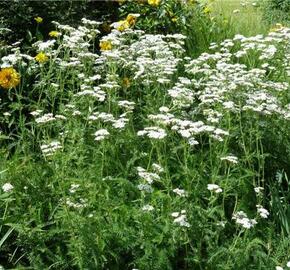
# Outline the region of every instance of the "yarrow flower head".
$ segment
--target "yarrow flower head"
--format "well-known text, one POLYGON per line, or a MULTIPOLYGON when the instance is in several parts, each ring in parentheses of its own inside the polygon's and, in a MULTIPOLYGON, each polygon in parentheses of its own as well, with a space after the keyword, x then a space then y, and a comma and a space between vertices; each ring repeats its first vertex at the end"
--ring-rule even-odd
POLYGON ((35 60, 40 63, 44 63, 44 62, 48 61, 48 57, 44 52, 40 52, 35 56, 35 60))
POLYGON ((44 156, 47 157, 51 156, 56 152, 58 151, 56 150, 62 149, 61 143, 58 141, 53 141, 50 143, 41 145, 41 150, 44 156))
POLYGON ((173 189, 173 192, 177 194, 178 196, 182 197, 186 197, 187 196, 187 192, 186 191, 182 189, 176 188, 177 189, 173 189))
POLYGON ((260 205, 256 205, 258 214, 259 214, 261 218, 267 219, 269 215, 269 214, 268 210, 264 208, 264 207, 260 205))
POLYGON ((238 163, 238 158, 237 157, 232 155, 227 155, 229 156, 222 157, 219 159, 227 161, 231 163, 236 164, 238 163))
POLYGON ((263 193, 264 188, 262 187, 255 187, 254 190, 257 195, 262 195, 263 193))
POLYGON ((242 211, 239 211, 234 214, 233 215, 232 219, 236 221, 236 223, 240 225, 244 228, 249 229, 253 227, 253 226, 257 224, 256 220, 254 219, 249 219, 246 214, 246 213, 242 211))
POLYGON ((8 68, 3 68, 0 72, 0 86, 3 88, 8 89, 16 87, 20 82, 20 76, 14 68, 10 67, 8 68))
POLYGON ((99 130, 94 133, 95 139, 95 141, 99 141, 103 140, 109 136, 111 134, 105 129, 101 129, 99 130))
POLYGON ((142 208, 142 210, 147 212, 155 210, 154 209, 154 207, 148 204, 146 206, 145 204, 142 208))
POLYGON ((137 135, 140 136, 148 136, 149 138, 156 139, 162 139, 166 137, 167 135, 165 130, 161 128, 157 127, 147 127, 143 130, 141 130, 137 132, 137 135))
POLYGON ((2 190, 5 192, 9 192, 14 188, 12 184, 10 183, 6 183, 2 186, 2 190))
POLYGON ((160 180, 160 176, 158 174, 146 171, 145 169, 141 167, 137 167, 138 176, 142 179, 146 181, 148 184, 152 184, 155 180, 156 181, 160 180))
POLYGON ((190 227, 190 225, 187 220, 186 213, 185 209, 180 212, 174 212, 170 215, 174 218, 174 221, 172 221, 182 227, 190 227))
POLYGON ((208 190, 211 191, 215 192, 216 193, 221 193, 222 191, 222 190, 218 185, 214 184, 208 184, 207 187, 208 190))

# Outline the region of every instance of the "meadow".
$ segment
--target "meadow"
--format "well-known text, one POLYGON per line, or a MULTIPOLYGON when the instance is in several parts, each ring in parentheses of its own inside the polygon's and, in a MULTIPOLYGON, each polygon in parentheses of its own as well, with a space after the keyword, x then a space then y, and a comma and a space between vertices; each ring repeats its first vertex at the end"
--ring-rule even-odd
MULTIPOLYGON (((287 22, 267 21, 264 17, 264 6, 256 1, 184 1, 170 0, 120 1, 118 8, 118 21, 110 22, 106 16, 95 19, 83 17, 75 26, 52 21, 50 31, 45 33, 42 27, 46 19, 36 15, 32 18, 35 28, 33 33, 16 42, 2 44, 0 50, 0 259, 1 269, 98 269, 143 270, 190 269, 211 270, 290 269, 290 181, 290 26, 287 22)), ((2 27, 0 32, 4 39, 13 31, 2 27)))

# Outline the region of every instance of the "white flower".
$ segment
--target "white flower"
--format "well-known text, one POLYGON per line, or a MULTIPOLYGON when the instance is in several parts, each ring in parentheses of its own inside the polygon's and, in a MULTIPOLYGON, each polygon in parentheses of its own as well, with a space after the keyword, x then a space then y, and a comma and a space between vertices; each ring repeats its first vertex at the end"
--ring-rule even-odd
POLYGON ((95 139, 97 141, 103 140, 104 139, 110 135, 110 133, 105 129, 101 129, 99 130, 94 133, 95 139))
POLYGON ((172 191, 181 197, 186 197, 187 196, 187 192, 186 191, 182 189, 177 188, 172 191))
POLYGON ((150 205, 144 205, 142 208, 143 211, 149 211, 147 212, 154 210, 154 207, 150 205))
POLYGON ((267 210, 260 205, 256 205, 257 209, 257 211, 260 216, 261 217, 265 219, 268 218, 269 214, 268 210, 267 210))
POLYGON ((71 186, 69 190, 70 193, 75 193, 76 192, 80 185, 78 184, 71 184, 71 186))
POLYGON ((249 229, 258 223, 256 221, 255 219, 249 219, 246 214, 246 213, 242 211, 239 211, 234 214, 233 215, 232 220, 233 218, 236 222, 236 223, 240 225, 244 228, 249 229))
POLYGON ((290 261, 288 261, 286 265, 289 269, 290 267, 290 261))
POLYGON ((211 191, 215 192, 216 193, 221 193, 222 191, 222 190, 218 185, 214 184, 208 184, 207 187, 208 190, 211 191))
POLYGON ((237 164, 238 162, 238 158, 237 157, 232 155, 227 155, 229 156, 222 157, 219 159, 224 160, 230 162, 234 164, 237 164))
POLYGON ((61 143, 58 141, 52 141, 52 142, 48 144, 44 144, 40 146, 40 147, 42 151, 43 155, 47 157, 53 155, 57 150, 62 148, 61 143))
POLYGON ((151 185, 147 184, 140 184, 137 186, 140 191, 144 191, 150 193, 154 192, 153 191, 153 187, 152 189, 151 185))
POLYGON ((138 137, 139 136, 143 136, 147 135, 149 138, 156 139, 162 139, 166 137, 167 135, 164 129, 157 127, 148 127, 143 130, 137 132, 138 137))
POLYGON ((183 210, 180 212, 174 212, 170 215, 175 218, 173 222, 176 223, 182 227, 190 227, 190 225, 187 221, 186 212, 187 211, 183 210))
POLYGON ((155 163, 153 163, 152 166, 153 170, 159 173, 164 172, 164 170, 159 164, 155 163))
POLYGON ((2 186, 2 190, 5 192, 11 192, 9 191, 13 190, 14 186, 10 183, 6 183, 2 186))
POLYGON ((261 195, 263 190, 265 189, 262 187, 255 187, 254 190, 257 195, 261 195))
POLYGON ((276 266, 276 268, 274 269, 279 270, 285 270, 280 266, 276 266))
POLYGON ((144 168, 140 167, 137 167, 138 175, 141 178, 145 180, 148 184, 152 184, 154 182, 152 181, 160 180, 159 174, 158 176, 156 173, 147 172, 144 168))

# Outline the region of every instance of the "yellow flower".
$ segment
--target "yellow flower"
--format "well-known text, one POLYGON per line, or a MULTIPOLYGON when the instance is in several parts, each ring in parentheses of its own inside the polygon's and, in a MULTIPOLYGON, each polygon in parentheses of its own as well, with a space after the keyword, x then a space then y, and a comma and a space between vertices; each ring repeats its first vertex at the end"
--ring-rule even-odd
POLYGON ((57 31, 50 31, 49 34, 50 37, 55 37, 56 38, 61 35, 61 33, 57 31))
POLYGON ((124 77, 122 82, 124 87, 127 88, 129 88, 131 84, 131 83, 128 77, 124 77))
POLYGON ((197 0, 188 0, 187 2, 190 4, 197 4, 198 3, 197 0))
POLYGON ((275 32, 283 29, 284 27, 282 24, 278 23, 276 23, 275 26, 273 26, 270 30, 270 32, 275 32))
POLYGON ((44 53, 43 52, 39 52, 35 57, 35 60, 40 63, 43 63, 47 61, 48 60, 48 56, 44 53))
POLYGON ((117 21, 116 28, 117 30, 121 32, 125 30, 126 28, 127 30, 130 26, 129 22, 126 20, 122 20, 118 22, 117 21))
POLYGON ((111 41, 107 40, 103 40, 99 42, 101 43, 99 44, 101 52, 102 51, 110 50, 112 49, 112 45, 111 41))
POLYGON ((158 6, 160 4, 161 0, 148 0, 148 4, 152 6, 158 6))
POLYGON ((34 20, 38 23, 42 23, 43 22, 43 18, 38 16, 39 17, 35 17, 34 20))
POLYGON ((10 67, 8 68, 3 68, 0 72, 0 86, 6 89, 9 89, 17 86, 20 82, 20 76, 14 68, 10 67))
POLYGON ((136 22, 137 18, 138 16, 139 18, 139 14, 128 14, 126 20, 130 26, 134 26, 136 22))
POLYGON ((176 21, 177 23, 178 18, 176 17, 174 17, 170 20, 175 23, 176 21))
POLYGON ((211 8, 208 6, 207 6, 203 9, 203 13, 208 14, 212 12, 211 8))

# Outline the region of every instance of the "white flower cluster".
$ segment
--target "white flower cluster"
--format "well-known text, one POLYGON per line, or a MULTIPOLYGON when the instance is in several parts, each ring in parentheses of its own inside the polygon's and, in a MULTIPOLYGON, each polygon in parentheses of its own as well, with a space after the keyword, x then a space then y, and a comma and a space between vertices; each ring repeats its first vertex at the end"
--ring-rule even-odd
POLYGON ((152 139, 156 139, 159 140, 164 139, 167 135, 165 130, 159 127, 153 126, 151 127, 147 127, 142 130, 138 131, 137 134, 139 136, 146 136, 152 139))
MULTIPOLYGON (((58 115, 60 114, 54 115, 52 113, 48 113, 43 115, 39 117, 38 117, 35 119, 36 123, 41 124, 43 124, 56 121, 59 120, 66 120, 66 117, 63 115, 58 115)), ((31 112, 31 115, 36 116, 37 116, 43 111, 39 110, 35 110, 37 111, 31 112)))
POLYGON ((98 86, 92 87, 85 85, 81 85, 81 91, 75 94, 75 96, 79 97, 82 96, 87 96, 96 98, 98 101, 102 102, 104 101, 106 97, 106 93, 99 87, 98 86))
POLYGON ((232 219, 235 220, 236 223, 240 225, 244 228, 249 229, 253 227, 253 226, 257 224, 257 221, 254 219, 249 219, 246 214, 246 213, 242 211, 239 211, 234 214, 233 213, 232 219))
POLYGON ((2 186, 2 190, 5 192, 9 192, 13 190, 14 186, 10 183, 6 183, 2 186))
POLYGON ((174 212, 170 215, 175 219, 172 221, 182 227, 190 227, 190 225, 187 220, 186 211, 187 210, 183 210, 180 212, 174 212))
POLYGON ((57 150, 62 149, 61 143, 58 141, 52 141, 51 143, 47 144, 45 144, 41 145, 41 149, 44 156, 48 157, 53 155, 57 150))
POLYGON ((108 137, 110 134, 106 129, 101 129, 97 131, 93 134, 95 137, 95 141, 101 141, 108 137))
POLYGON ((172 190, 174 191, 173 192, 177 194, 178 196, 183 197, 187 197, 188 193, 183 189, 176 188, 172 190))
POLYGON ((264 207, 260 205, 256 205, 258 214, 259 214, 261 218, 267 219, 269 215, 269 214, 268 210, 264 208, 264 207))
POLYGON ((69 190, 69 192, 73 194, 74 193, 77 191, 80 186, 79 184, 71 184, 71 186, 69 190))
POLYGON ((232 155, 228 155, 228 156, 221 157, 220 159, 223 161, 227 161, 231 163, 236 164, 238 163, 238 158, 236 156, 232 155))
POLYGON ((148 212, 155 210, 154 209, 154 207, 148 204, 146 206, 145 204, 142 208, 143 211, 148 212))
MULTIPOLYGON (((274 66, 281 66, 282 61, 282 70, 289 74, 290 70, 290 51, 289 47, 290 33, 290 28, 284 28, 265 37, 261 35, 247 38, 238 34, 232 39, 226 40, 220 44, 212 44, 211 49, 221 48, 212 54, 206 53, 201 54, 198 58, 190 61, 189 64, 185 64, 185 68, 190 77, 190 82, 182 87, 182 91, 191 93, 186 95, 199 101, 196 110, 203 114, 209 123, 218 123, 223 115, 227 111, 235 112, 248 111, 265 115, 277 115, 289 121, 290 117, 289 107, 283 103, 283 99, 289 88, 288 82, 275 82, 270 80, 269 73, 274 74, 276 71, 274 66), (234 63, 237 58, 247 57, 251 58, 252 54, 259 55, 261 63, 256 67, 248 66, 244 64, 234 63), (282 59, 276 55, 283 55, 282 59)), ((189 99, 187 105, 188 106, 192 105, 194 101, 189 99)))
POLYGON ((183 47, 185 36, 181 35, 157 35, 145 34, 144 31, 128 29, 122 33, 114 29, 108 36, 102 38, 102 41, 109 41, 113 46, 113 50, 106 50, 102 52, 102 57, 110 62, 115 64, 121 68, 130 69, 134 74, 133 76, 134 80, 138 80, 142 84, 147 85, 153 82, 157 81, 161 83, 165 83, 170 82, 169 78, 176 72, 178 63, 182 60, 176 55, 181 55, 184 51, 183 47), (129 40, 131 40, 131 44, 127 44, 129 40))
POLYGON ((222 191, 222 189, 216 184, 208 184, 207 187, 208 190, 216 193, 221 193, 222 191))
POLYGON ((159 180, 160 180, 160 176, 156 173, 149 172, 145 170, 145 169, 141 167, 137 167, 138 176, 142 179, 145 180, 148 184, 152 184, 154 181, 159 180))
POLYGON ((86 200, 81 198, 78 202, 74 202, 70 200, 72 199, 67 198, 65 202, 67 206, 73 208, 77 209, 81 209, 87 207, 87 203, 86 200))

